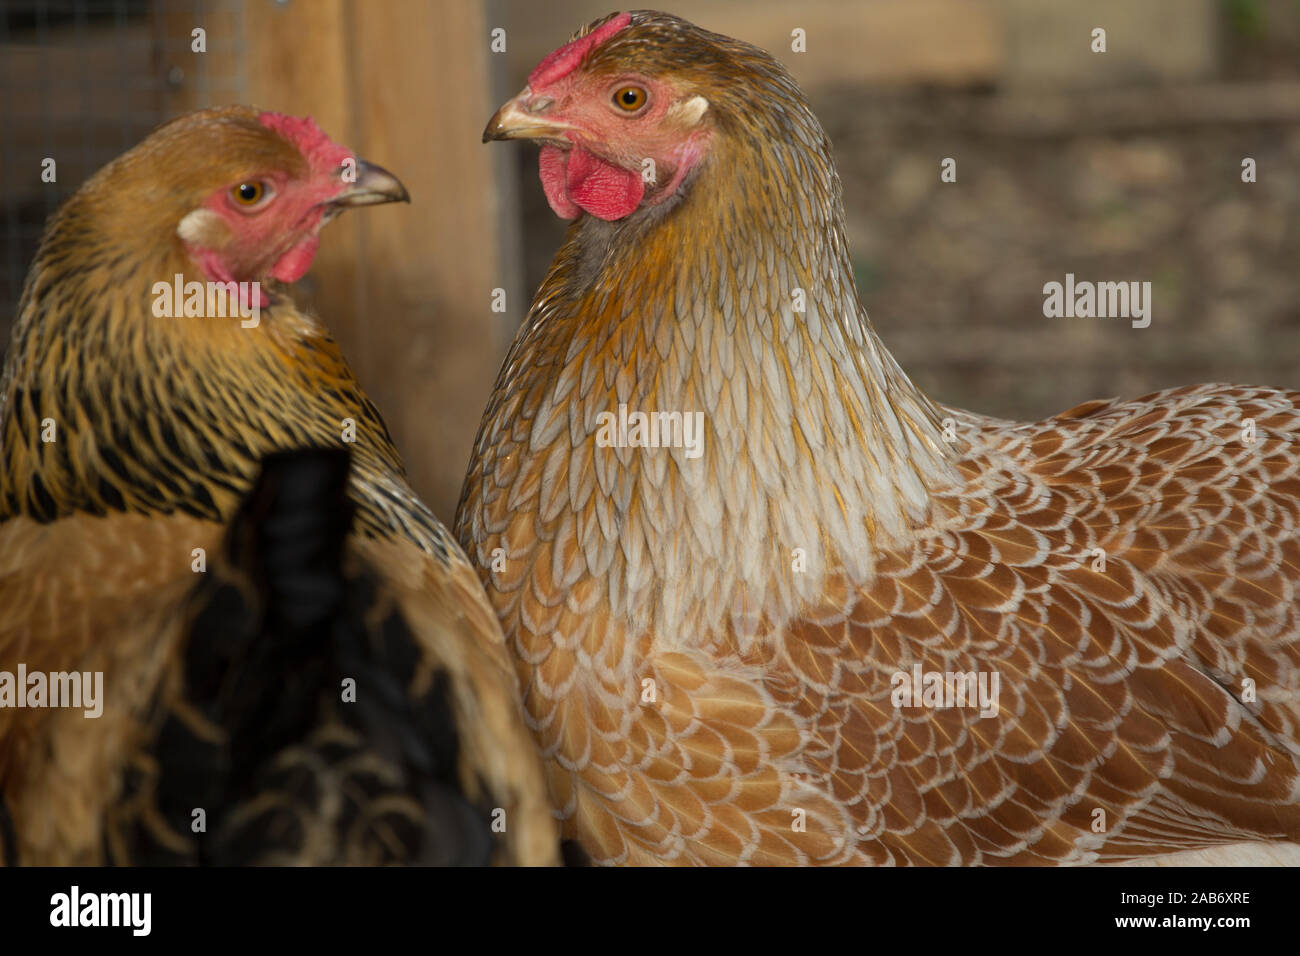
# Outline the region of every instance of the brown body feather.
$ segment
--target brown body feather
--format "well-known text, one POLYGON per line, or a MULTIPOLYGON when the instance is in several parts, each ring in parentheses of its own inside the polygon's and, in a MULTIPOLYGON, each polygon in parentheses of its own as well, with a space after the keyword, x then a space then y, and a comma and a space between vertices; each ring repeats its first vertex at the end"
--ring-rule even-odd
POLYGON ((683 95, 707 99, 712 148, 677 197, 613 223, 585 215, 572 226, 506 362, 484 419, 455 525, 500 616, 565 826, 599 863, 719 863, 1048 864, 1119 860, 1236 843, 1300 840, 1300 454, 1300 393, 1222 386, 1182 389, 1124 403, 1096 402, 1036 425, 1000 421, 934 405, 910 383, 875 336, 854 289, 830 144, 789 75, 766 53, 660 14, 634 14, 630 25, 587 55, 580 69, 671 78, 683 95), (675 448, 601 447, 600 413, 631 410, 704 412, 704 455, 675 448), (893 682, 917 665, 925 672, 999 675, 997 710, 895 706, 893 682), (1242 440, 1245 419, 1255 420, 1256 441, 1242 440))
POLYGON ((558 861, 558 846, 535 757, 527 748, 514 691, 499 630, 467 561, 443 527, 413 493, 380 415, 361 389, 327 332, 273 283, 256 328, 242 328, 237 318, 157 318, 151 314, 153 283, 197 272, 176 234, 179 221, 210 192, 274 168, 299 169, 305 160, 247 107, 199 112, 172 122, 91 179, 51 221, 28 277, 0 388, 0 669, 104 671, 104 716, 92 720, 70 710, 0 710, 0 791, 13 813, 22 863, 98 862, 123 789, 125 769, 149 742, 155 711, 183 708, 184 685, 176 678, 195 581, 193 548, 216 555, 226 523, 253 482, 261 457, 279 449, 341 445, 346 418, 355 422, 350 489, 358 531, 349 548, 379 572, 433 669, 454 675, 464 780, 483 785, 509 820, 500 860, 537 864, 558 861), (56 423, 55 441, 43 440, 47 418, 56 423))

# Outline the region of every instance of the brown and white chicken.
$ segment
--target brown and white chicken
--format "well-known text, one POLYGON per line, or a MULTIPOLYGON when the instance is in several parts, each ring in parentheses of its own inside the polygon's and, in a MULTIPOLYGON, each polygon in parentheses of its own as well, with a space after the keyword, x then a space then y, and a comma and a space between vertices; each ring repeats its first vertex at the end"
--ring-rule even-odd
POLYGON ((311 120, 230 106, 176 118, 95 175, 51 219, 28 275, 0 386, 0 681, 0 799, 12 821, 5 858, 29 864, 154 861, 227 862, 558 862, 558 837, 498 626, 469 564, 449 534, 412 491, 386 427, 319 320, 297 308, 284 287, 309 269, 323 224, 348 207, 407 199, 399 181, 330 140, 311 120), (51 674, 102 675, 101 713, 50 705, 51 674), (461 855, 438 835, 465 828, 438 810, 454 782, 485 837, 461 855), (250 496, 266 456, 299 448, 347 449, 351 461, 301 470, 280 462, 250 496), (248 283, 218 309, 215 291, 169 308, 158 289, 191 283, 248 283), (286 783, 276 752, 320 774, 286 783), (348 507, 326 493, 342 468, 348 507), (399 790, 405 823, 389 817, 399 790), (234 550, 227 536, 261 543, 234 550), (278 488, 301 489, 277 506, 278 488), (213 828, 194 829, 201 809, 213 828))
POLYGON ((573 222, 504 365, 482 424, 455 526, 496 607, 523 686, 525 708, 567 828, 599 863, 1062 864, 1131 860, 1242 844, 1280 851, 1300 840, 1300 393, 1214 384, 1080 406, 1037 424, 1003 421, 937 405, 910 382, 875 335, 854 288, 837 174, 826 135, 788 72, 764 51, 657 12, 607 16, 549 56, 489 124, 484 138, 541 142, 541 180, 553 210, 573 222), (684 426, 702 411, 702 442, 690 443, 684 426), (630 416, 681 413, 652 419, 660 444, 630 416))

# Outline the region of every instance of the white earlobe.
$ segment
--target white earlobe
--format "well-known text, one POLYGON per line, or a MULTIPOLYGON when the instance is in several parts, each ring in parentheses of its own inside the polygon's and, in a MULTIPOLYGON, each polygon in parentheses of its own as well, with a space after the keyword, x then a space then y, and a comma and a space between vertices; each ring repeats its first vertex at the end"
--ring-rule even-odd
POLYGON ((686 101, 677 103, 668 110, 665 118, 685 126, 692 126, 698 123, 709 107, 709 102, 703 96, 697 95, 686 101))
POLYGON ((177 234, 184 242, 201 245, 211 245, 213 239, 217 238, 223 226, 221 219, 215 212, 204 208, 200 208, 191 211, 179 222, 177 229, 177 234))

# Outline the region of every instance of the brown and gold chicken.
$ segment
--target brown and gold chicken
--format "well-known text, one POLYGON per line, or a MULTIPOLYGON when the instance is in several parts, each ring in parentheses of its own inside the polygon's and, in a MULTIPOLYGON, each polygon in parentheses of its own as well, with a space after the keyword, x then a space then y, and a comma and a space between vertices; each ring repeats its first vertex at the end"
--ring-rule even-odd
MULTIPOLYGON (((238 763, 241 724, 279 676, 289 686, 301 669, 351 659, 361 723, 348 728, 347 746, 359 753, 408 732, 388 719, 428 719, 432 687, 460 745, 454 777, 490 829, 492 860, 542 864, 558 860, 558 839, 497 623, 461 550, 411 489, 384 424, 319 320, 295 307, 285 288, 310 267, 321 227, 344 208, 407 199, 399 181, 333 142, 309 120, 232 106, 194 113, 167 124, 90 179, 51 219, 28 276, 0 387, 0 671, 103 673, 103 714, 95 719, 71 708, 0 708, 0 787, 20 863, 129 861, 132 847, 165 847, 181 861, 213 859, 212 847, 160 811, 151 798, 180 779, 159 759, 186 754, 162 737, 176 721, 238 763), (325 618, 319 635, 269 624, 311 596, 278 593, 275 582, 301 580, 296 562, 315 560, 310 552, 283 560, 275 573, 259 574, 259 550, 224 560, 228 525, 269 454, 288 449, 341 447, 351 452, 346 496, 355 515, 337 531, 347 553, 310 574, 321 599, 374 607, 336 654, 325 618), (159 315, 156 285, 188 280, 235 284, 232 307, 159 315), (255 672, 249 699, 232 701, 218 692, 250 660, 282 668, 277 675, 255 672), (411 706, 380 706, 386 655, 411 706), (226 621, 212 621, 219 593, 242 593, 226 621), (210 592, 204 556, 237 592, 210 592), (228 653, 197 669, 203 640, 228 653), (394 622, 404 647, 383 644, 394 622), (256 635, 285 641, 268 654, 256 635)), ((346 862, 444 858, 416 834, 408 845, 357 850, 312 837, 321 829, 305 825, 295 846, 243 846, 240 861, 346 862)), ((257 804, 252 765, 227 794, 233 807, 257 804)), ((326 708, 320 727, 305 713, 301 743, 310 750, 335 711, 326 708)), ((323 518, 304 511, 299 527, 304 536, 323 518)), ((407 789, 428 812, 415 775, 407 789)), ((216 820, 224 807, 196 804, 216 820)))
POLYGON ((1213 384, 1079 406, 1046 421, 1018 424, 938 405, 910 383, 873 331, 855 289, 831 144, 789 73, 764 51, 660 13, 637 12, 598 20, 544 60, 488 125, 484 138, 538 140, 542 186, 554 211, 573 222, 501 371, 481 428, 455 525, 500 617, 565 828, 599 863, 796 864, 1062 864, 1119 861, 1228 847, 1243 862, 1285 856, 1300 838, 1300 393, 1213 384), (939 706, 967 678, 998 690, 989 707, 939 706), (609 426, 632 414, 653 415, 659 435, 609 426), (702 442, 686 443, 684 424, 702 412, 702 442), (942 693, 908 700, 913 675, 942 693))

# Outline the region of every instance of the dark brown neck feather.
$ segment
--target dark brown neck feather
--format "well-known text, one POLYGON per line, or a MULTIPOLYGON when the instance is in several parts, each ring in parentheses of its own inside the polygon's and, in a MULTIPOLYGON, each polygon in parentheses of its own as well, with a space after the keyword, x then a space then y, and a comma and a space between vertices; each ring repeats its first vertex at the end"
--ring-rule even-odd
POLYGON ((203 278, 174 243, 139 251, 117 245, 97 231, 94 218, 76 197, 52 221, 28 277, 0 388, 0 521, 20 514, 44 522, 77 512, 179 513, 226 521, 254 479, 261 457, 274 450, 347 445, 353 454, 353 491, 361 530, 408 535, 427 550, 445 552, 442 529, 406 485, 403 467, 380 414, 359 386, 327 332, 280 294, 251 329, 235 318, 160 318, 152 315, 152 284, 182 274, 187 280, 203 278), (355 423, 355 443, 343 440, 346 419, 355 423))

